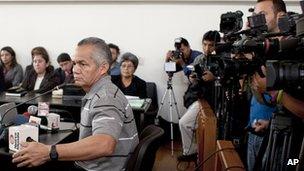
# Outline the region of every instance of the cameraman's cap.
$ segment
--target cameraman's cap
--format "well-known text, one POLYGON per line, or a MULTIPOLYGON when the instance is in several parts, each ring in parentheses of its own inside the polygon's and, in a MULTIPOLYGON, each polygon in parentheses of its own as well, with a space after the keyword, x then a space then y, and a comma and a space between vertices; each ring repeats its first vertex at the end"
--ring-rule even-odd
POLYGON ((175 39, 174 42, 174 46, 176 47, 181 45, 182 44, 186 45, 184 46, 189 46, 189 42, 184 38, 183 37, 179 37, 175 39))
POLYGON ((69 54, 67 53, 62 53, 57 57, 57 61, 58 63, 67 61, 71 61, 71 58, 69 54))

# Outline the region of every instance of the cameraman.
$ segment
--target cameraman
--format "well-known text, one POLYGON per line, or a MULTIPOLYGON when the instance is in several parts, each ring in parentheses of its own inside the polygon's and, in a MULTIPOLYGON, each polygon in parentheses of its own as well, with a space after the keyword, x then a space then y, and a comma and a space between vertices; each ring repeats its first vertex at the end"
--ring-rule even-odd
POLYGON ((166 62, 167 62, 171 61, 176 62, 176 70, 177 72, 183 70, 185 75, 188 77, 192 71, 187 68, 187 65, 192 64, 195 59, 198 56, 202 54, 201 52, 194 50, 191 49, 189 43, 185 38, 180 37, 175 39, 175 43, 174 45, 176 49, 175 51, 168 51, 166 57, 166 62))
MULTIPOLYGON (((196 123, 198 113, 200 108, 200 104, 198 100, 203 98, 208 97, 208 99, 206 99, 210 104, 212 100, 208 100, 212 95, 210 90, 211 90, 213 84, 214 76, 211 71, 206 70, 201 73, 191 73, 189 77, 190 84, 185 94, 184 99, 184 104, 186 108, 188 108, 186 112, 179 121, 179 126, 180 128, 183 147, 183 154, 177 158, 180 161, 187 161, 195 159, 197 155, 197 146, 194 140, 194 133, 197 126, 197 121, 196 123), (202 75, 200 79, 198 75, 202 75)), ((207 65, 206 58, 208 58, 215 49, 215 44, 221 40, 219 32, 215 31, 209 31, 204 34, 202 41, 203 54, 199 56, 194 60, 193 65, 195 66, 199 65, 202 68, 208 68, 207 65)))
MULTIPOLYGON (((253 96, 251 100, 250 111, 250 118, 248 126, 248 130, 250 131, 248 135, 247 154, 247 163, 248 171, 254 170, 255 163, 263 141, 268 128, 269 124, 272 114, 275 110, 275 107, 271 107, 264 104, 259 103, 256 96, 253 96)), ((265 14, 266 22, 267 27, 269 32, 278 32, 279 30, 277 22, 279 17, 280 17, 286 13, 286 8, 285 3, 281 0, 258 0, 255 6, 254 11, 255 14, 259 14, 261 13, 265 14)), ((258 83, 266 82, 266 78, 261 79, 257 80, 257 74, 253 77, 252 86, 253 90, 258 92, 262 92, 263 86, 258 83)), ((271 97, 265 94, 263 94, 266 100, 270 100, 271 97)), ((258 93, 253 93, 256 94, 258 93)))

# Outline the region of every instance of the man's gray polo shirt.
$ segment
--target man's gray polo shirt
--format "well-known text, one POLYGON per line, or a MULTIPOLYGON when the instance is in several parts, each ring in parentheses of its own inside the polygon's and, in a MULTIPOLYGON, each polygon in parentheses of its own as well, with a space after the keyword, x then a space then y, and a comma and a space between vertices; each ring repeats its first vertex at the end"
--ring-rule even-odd
POLYGON ((97 81, 83 99, 83 105, 81 112, 80 134, 79 139, 82 139, 92 135, 101 134, 106 134, 112 136, 117 142, 113 155, 86 161, 77 161, 76 164, 87 170, 106 171, 104 170, 115 171, 122 170, 124 166, 129 154, 133 152, 138 142, 138 135, 132 110, 127 100, 123 94, 111 81, 110 76, 106 76, 97 81))

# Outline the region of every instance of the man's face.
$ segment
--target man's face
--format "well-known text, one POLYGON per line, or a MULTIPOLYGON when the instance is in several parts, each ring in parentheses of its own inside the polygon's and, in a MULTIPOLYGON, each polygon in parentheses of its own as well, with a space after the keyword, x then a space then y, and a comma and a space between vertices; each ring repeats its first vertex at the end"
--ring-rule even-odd
POLYGON ((202 45, 203 51, 203 53, 206 55, 210 55, 215 49, 215 45, 214 41, 204 40, 203 41, 202 45))
POLYGON ((191 50, 190 46, 186 46, 183 44, 181 44, 181 46, 180 50, 183 54, 185 58, 189 58, 190 56, 191 50))
POLYGON ((264 1, 257 3, 254 10, 254 14, 264 14, 266 19, 266 23, 269 32, 276 32, 280 30, 278 30, 277 21, 277 14, 274 9, 273 2, 271 1, 264 1))
POLYGON ((95 83, 100 79, 100 77, 106 73, 109 66, 105 64, 102 64, 98 67, 96 63, 92 58, 93 53, 95 47, 91 45, 81 45, 83 46, 79 46, 76 48, 76 52, 74 58, 74 64, 73 71, 75 82, 76 85, 81 86, 87 93, 93 85, 95 83))
POLYGON ((62 61, 64 62, 59 62, 59 64, 61 68, 64 72, 70 73, 72 69, 73 66, 73 62, 71 61, 62 61))
POLYGON ((117 60, 119 54, 116 49, 112 48, 110 48, 111 53, 113 62, 117 60))

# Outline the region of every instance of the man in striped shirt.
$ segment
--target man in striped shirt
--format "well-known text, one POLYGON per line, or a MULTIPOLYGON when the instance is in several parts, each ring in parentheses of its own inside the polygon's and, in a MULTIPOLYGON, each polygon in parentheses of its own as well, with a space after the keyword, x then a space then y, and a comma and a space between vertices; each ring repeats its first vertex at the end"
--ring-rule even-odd
POLYGON ((81 112, 80 134, 79 141, 66 144, 61 144, 54 146, 45 145, 40 143, 24 143, 23 146, 26 147, 13 155, 13 162, 18 163, 18 167, 27 166, 37 166, 51 160, 71 161, 76 161, 76 164, 79 169, 90 170, 105 170, 114 171, 123 170, 129 154, 132 153, 138 143, 138 137, 136 127, 131 108, 122 92, 112 83, 108 72, 112 62, 110 49, 102 39, 92 37, 81 40, 78 44, 75 55, 73 71, 76 84, 82 87, 86 93, 83 99, 83 106, 81 112))

